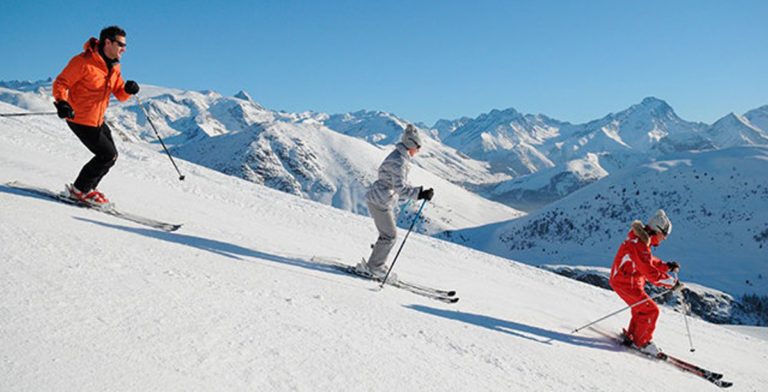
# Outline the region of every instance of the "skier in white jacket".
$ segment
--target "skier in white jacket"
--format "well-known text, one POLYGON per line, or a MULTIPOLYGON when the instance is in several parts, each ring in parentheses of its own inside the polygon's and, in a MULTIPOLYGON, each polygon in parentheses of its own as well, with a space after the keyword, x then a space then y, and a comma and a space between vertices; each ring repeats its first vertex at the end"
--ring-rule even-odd
POLYGON ((406 198, 431 200, 435 191, 431 188, 425 190, 423 186, 413 187, 407 184, 407 177, 410 170, 412 157, 418 153, 422 144, 417 129, 409 124, 404 131, 400 143, 397 143, 395 150, 387 156, 378 169, 378 178, 370 187, 366 195, 367 206, 377 228, 379 235, 371 254, 367 261, 363 260, 356 268, 359 273, 380 279, 384 278, 388 270, 386 266, 387 258, 396 241, 396 228, 394 210, 400 197, 406 198))

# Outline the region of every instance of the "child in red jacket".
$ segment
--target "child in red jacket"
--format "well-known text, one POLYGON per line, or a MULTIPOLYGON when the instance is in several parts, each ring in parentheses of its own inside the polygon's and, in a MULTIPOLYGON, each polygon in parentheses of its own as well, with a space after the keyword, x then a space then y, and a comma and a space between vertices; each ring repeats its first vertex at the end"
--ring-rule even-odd
POLYGON ((651 246, 659 246, 671 232, 672 226, 671 222, 663 210, 658 210, 645 226, 640 220, 632 222, 630 230, 627 237, 620 247, 616 255, 611 269, 610 284, 613 289, 629 306, 645 300, 646 301, 632 308, 632 316, 629 326, 624 332, 625 338, 637 348, 646 353, 653 356, 659 355, 662 351, 652 341, 655 325, 660 311, 657 306, 644 290, 645 281, 648 281, 657 286, 663 286, 671 289, 679 287, 678 281, 667 273, 679 271, 679 264, 675 262, 664 262, 651 254, 651 246))

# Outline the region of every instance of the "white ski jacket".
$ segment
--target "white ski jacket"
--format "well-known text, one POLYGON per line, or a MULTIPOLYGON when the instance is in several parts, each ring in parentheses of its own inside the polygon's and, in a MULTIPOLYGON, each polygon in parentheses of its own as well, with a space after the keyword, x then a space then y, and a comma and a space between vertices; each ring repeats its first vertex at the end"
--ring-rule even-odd
POLYGON ((422 187, 413 187, 407 184, 407 178, 410 170, 411 162, 411 158, 406 147, 403 143, 398 143, 395 150, 387 156, 378 169, 378 179, 370 186, 366 195, 367 201, 372 204, 381 208, 394 209, 399 197, 417 199, 422 187))

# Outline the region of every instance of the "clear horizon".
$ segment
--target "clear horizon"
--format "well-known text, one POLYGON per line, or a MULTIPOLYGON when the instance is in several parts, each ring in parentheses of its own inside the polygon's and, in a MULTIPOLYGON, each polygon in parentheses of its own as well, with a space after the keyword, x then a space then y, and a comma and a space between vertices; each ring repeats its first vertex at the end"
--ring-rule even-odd
POLYGON ((497 109, 513 108, 523 113, 541 114, 572 123, 583 123, 623 110, 649 96, 665 100, 683 120, 711 123, 731 112, 739 114, 768 104, 768 51, 763 50, 768 39, 768 3, 759 1, 711 2, 666 2, 594 1, 574 3, 553 1, 535 2, 479 1, 471 4, 451 1, 396 1, 385 4, 344 1, 317 2, 235 1, 215 5, 200 1, 136 2, 105 5, 99 2, 73 1, 65 4, 48 0, 31 3, 11 1, 0 6, 1 52, 6 54, 0 65, 0 80, 36 80, 56 76, 70 58, 80 52, 85 41, 107 25, 118 24, 127 31, 128 49, 122 60, 124 77, 145 84, 188 90, 213 90, 228 96, 245 89, 260 104, 275 110, 341 113, 368 110, 386 111, 410 121, 432 125, 436 120, 472 117, 497 109))

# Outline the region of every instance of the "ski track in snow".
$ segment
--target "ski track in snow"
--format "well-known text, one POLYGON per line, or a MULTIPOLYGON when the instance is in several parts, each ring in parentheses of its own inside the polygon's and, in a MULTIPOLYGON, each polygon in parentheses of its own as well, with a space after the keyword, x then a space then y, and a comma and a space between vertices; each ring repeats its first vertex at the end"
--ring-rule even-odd
MULTIPOLYGON (((54 390, 58 391, 145 390, 180 391, 205 390, 416 390, 421 391, 464 390, 609 391, 694 391, 712 387, 706 382, 669 367, 624 352, 593 331, 572 335, 569 331, 625 305, 612 293, 538 269, 416 234, 410 236, 395 270, 403 279, 456 290, 462 298, 457 305, 446 305, 389 287, 378 292, 376 284, 329 270, 308 261, 314 255, 339 257, 351 265, 367 254, 376 232, 370 219, 281 193, 184 162, 177 162, 188 180, 179 183, 167 157, 142 145, 117 141, 121 157, 100 188, 124 210, 184 225, 177 233, 160 232, 96 212, 35 197, 0 185, 0 391, 54 390)), ((62 122, 51 119, 0 120, 0 183, 14 180, 58 190, 76 174, 89 155, 62 122)), ((732 391, 759 391, 768 389, 768 342, 696 319, 689 320, 697 350, 690 354, 682 316, 663 308, 655 340, 670 353, 719 373, 735 383, 732 391)), ((627 312, 599 324, 600 330, 617 331, 629 320, 627 312)))

